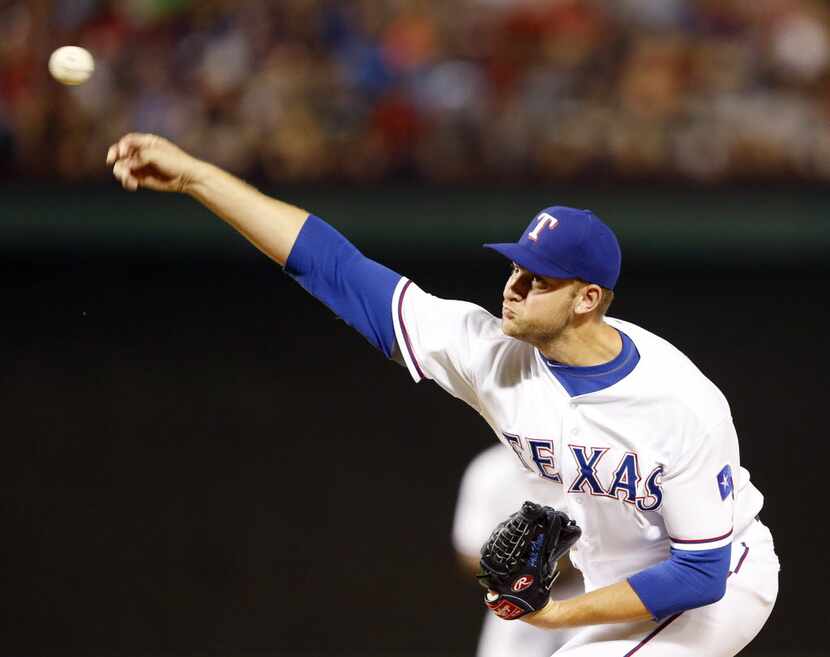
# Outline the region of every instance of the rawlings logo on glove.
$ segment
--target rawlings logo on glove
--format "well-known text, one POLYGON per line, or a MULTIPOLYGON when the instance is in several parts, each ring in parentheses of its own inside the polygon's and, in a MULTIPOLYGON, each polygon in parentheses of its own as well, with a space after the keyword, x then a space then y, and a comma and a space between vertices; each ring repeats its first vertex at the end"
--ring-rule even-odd
POLYGON ((520 510, 498 525, 482 548, 480 562, 481 572, 477 577, 482 586, 488 590, 484 603, 501 618, 511 620, 541 609, 549 600, 551 586, 558 576, 558 560, 571 548, 581 535, 581 531, 567 515, 552 508, 526 501, 520 510))
POLYGON ((512 590, 516 592, 520 592, 528 588, 533 584, 534 580, 534 576, 522 576, 516 580, 512 586, 512 590))

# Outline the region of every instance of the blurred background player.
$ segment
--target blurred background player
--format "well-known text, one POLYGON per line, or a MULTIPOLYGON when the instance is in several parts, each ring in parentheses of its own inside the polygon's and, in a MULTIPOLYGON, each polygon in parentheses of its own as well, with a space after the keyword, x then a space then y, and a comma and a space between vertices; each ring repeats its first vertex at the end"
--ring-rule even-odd
MULTIPOLYGON (((455 511, 452 540, 462 566, 468 574, 473 575, 481 571, 478 564, 481 547, 496 525, 513 513, 527 500, 561 509, 564 503, 562 488, 546 484, 537 476, 519 467, 514 454, 499 443, 478 454, 467 467, 462 479, 455 511)), ((476 653, 477 657, 548 657, 561 647, 575 632, 570 629, 554 631, 541 629, 525 623, 507 622, 486 611, 476 653)), ((554 599, 566 599, 584 592, 582 577, 566 557, 559 562, 562 572, 554 585, 553 595, 554 599)))

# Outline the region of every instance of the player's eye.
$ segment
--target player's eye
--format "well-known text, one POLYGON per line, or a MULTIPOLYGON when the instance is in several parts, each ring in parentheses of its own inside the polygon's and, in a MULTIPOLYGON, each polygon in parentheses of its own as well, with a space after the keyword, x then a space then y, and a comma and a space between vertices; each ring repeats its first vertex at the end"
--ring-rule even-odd
POLYGON ((541 292, 546 292, 556 288, 552 285, 550 281, 540 277, 534 277, 531 288, 541 292))

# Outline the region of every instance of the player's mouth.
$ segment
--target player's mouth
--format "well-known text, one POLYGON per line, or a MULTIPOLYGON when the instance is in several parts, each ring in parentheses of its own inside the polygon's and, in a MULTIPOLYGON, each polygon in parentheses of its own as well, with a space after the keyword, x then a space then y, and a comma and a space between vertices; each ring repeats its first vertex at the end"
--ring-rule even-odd
POLYGON ((515 313, 509 308, 505 305, 503 305, 502 308, 502 315, 503 319, 507 319, 509 320, 515 318, 515 313))

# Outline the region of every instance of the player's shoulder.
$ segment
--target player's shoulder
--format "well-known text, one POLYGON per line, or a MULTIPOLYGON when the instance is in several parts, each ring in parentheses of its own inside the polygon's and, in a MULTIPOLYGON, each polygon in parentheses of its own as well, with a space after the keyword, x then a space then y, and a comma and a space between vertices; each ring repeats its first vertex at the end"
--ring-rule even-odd
POLYGON ((522 346, 526 347, 525 351, 532 353, 532 348, 519 341, 506 336, 502 330, 500 319, 481 306, 469 301, 442 298, 425 291, 414 284, 402 286, 406 291, 406 302, 413 311, 421 313, 421 317, 428 317, 430 322, 442 325, 449 334, 461 334, 467 341, 476 343, 476 350, 481 358, 486 359, 494 357, 496 352, 513 351, 522 351, 522 346))
POLYGON ((728 416, 730 412, 728 402, 719 387, 706 376, 684 352, 664 338, 633 323, 615 318, 607 318, 608 323, 624 333, 632 340, 640 355, 640 360, 635 371, 637 375, 633 379, 643 394, 652 394, 664 402, 670 401, 709 421, 720 416, 728 416))
POLYGON ((496 336, 501 333, 499 329, 500 324, 498 318, 481 306, 469 301, 439 297, 424 290, 408 279, 402 279, 399 283, 393 299, 393 306, 401 310, 417 313, 435 322, 451 322, 462 328, 474 330, 475 334, 483 337, 496 336))

